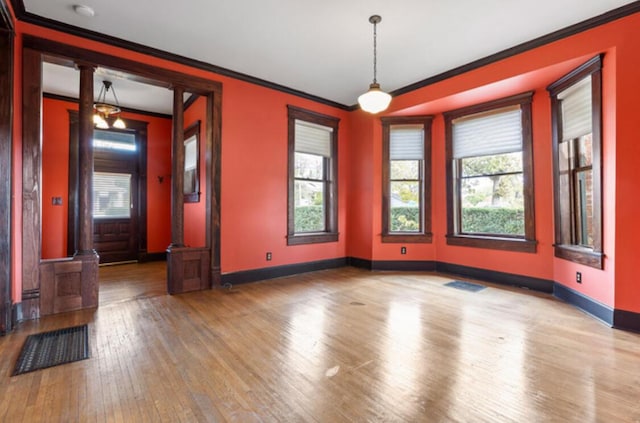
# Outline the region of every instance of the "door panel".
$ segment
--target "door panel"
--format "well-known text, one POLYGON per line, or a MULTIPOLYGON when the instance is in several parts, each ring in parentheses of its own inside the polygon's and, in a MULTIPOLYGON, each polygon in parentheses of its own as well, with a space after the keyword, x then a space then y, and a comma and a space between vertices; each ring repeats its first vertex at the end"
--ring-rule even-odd
POLYGON ((138 260, 139 244, 138 217, 138 175, 136 153, 119 152, 101 152, 96 149, 94 158, 93 235, 94 248, 100 256, 100 263, 109 263, 138 260))

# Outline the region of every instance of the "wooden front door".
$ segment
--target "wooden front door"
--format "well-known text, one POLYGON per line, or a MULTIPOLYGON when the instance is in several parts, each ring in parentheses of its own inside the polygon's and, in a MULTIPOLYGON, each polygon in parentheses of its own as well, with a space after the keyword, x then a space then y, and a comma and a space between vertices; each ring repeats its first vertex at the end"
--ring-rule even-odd
POLYGON ((94 167, 93 190, 93 247, 100 257, 100 263, 107 263, 133 261, 138 260, 139 232, 138 200, 139 196, 138 189, 139 185, 138 156, 135 140, 135 134, 126 132, 119 132, 94 130, 94 167))

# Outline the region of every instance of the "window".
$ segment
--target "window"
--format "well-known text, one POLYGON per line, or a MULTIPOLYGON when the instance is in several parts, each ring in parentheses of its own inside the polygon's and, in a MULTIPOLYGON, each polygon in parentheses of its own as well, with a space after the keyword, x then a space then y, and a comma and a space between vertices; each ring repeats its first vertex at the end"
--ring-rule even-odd
POLYGON ((122 173, 94 172, 93 177, 93 217, 97 219, 110 218, 131 218, 131 175, 122 173))
POLYGON ((337 206, 337 136, 339 119, 294 107, 288 106, 289 173, 288 182, 288 245, 328 242, 338 241, 337 206))
POLYGON ((135 133, 131 132, 94 129, 93 142, 94 149, 125 152, 135 152, 137 148, 136 145, 136 138, 135 133))
POLYGON ((532 92, 515 96, 445 113, 447 161, 447 202, 448 227, 447 244, 455 245, 525 252, 536 252, 531 127, 531 110, 532 92))
POLYGON ((601 166, 601 58, 599 55, 549 86, 548 90, 551 94, 554 149, 554 196, 555 224, 555 256, 601 269, 603 265, 602 240, 601 166))
POLYGON ((416 117, 398 117, 382 118, 383 135, 382 192, 382 242, 432 242, 431 225, 431 116, 418 116, 416 117))

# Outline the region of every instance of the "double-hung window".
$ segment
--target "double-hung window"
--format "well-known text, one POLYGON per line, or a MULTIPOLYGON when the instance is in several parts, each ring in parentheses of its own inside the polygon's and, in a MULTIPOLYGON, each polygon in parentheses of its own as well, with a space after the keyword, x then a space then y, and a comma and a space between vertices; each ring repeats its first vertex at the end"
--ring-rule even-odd
POLYGON ((431 116, 417 116, 415 117, 392 117, 382 118, 383 137, 382 194, 382 242, 432 242, 431 225, 431 116))
POLYGON ((531 110, 532 92, 445 113, 447 162, 448 244, 526 252, 536 252, 535 234, 531 128, 531 110))
POLYGON ((333 117, 297 108, 288 105, 289 175, 288 180, 288 245, 338 241, 337 202, 337 147, 338 119, 333 117))
POLYGON ((555 229, 555 256, 597 268, 603 267, 602 239, 601 166, 601 57, 598 56, 547 87, 551 95, 554 148, 554 191, 555 229))

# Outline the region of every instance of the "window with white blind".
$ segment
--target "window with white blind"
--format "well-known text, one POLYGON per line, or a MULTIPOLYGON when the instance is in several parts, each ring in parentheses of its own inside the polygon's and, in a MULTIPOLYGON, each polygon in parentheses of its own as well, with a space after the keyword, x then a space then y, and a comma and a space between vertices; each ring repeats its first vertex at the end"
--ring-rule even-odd
POLYGON ((382 242, 432 242, 431 225, 431 116, 413 116, 411 117, 392 117, 382 118, 383 137, 382 192, 382 242))
POLYGON ((337 228, 337 143, 338 119, 324 115, 289 106, 288 110, 289 126, 289 154, 288 241, 289 245, 337 241, 338 237, 337 228))
POLYGON ((598 56, 562 78, 548 87, 552 101, 552 115, 554 131, 554 163, 555 255, 562 258, 602 269, 602 246, 601 164, 601 57, 598 56))
POLYGON ((532 92, 445 113, 447 153, 448 244, 512 250, 526 252, 536 252, 535 235, 531 132, 531 110, 532 92))
POLYGON ((93 217, 97 219, 112 218, 131 218, 131 174, 121 173, 99 172, 94 172, 93 177, 93 217))

